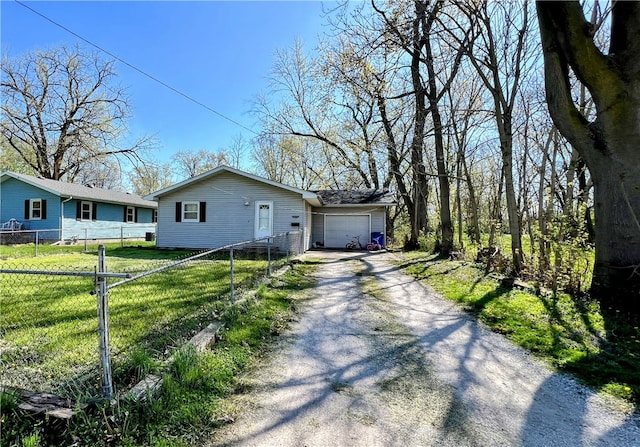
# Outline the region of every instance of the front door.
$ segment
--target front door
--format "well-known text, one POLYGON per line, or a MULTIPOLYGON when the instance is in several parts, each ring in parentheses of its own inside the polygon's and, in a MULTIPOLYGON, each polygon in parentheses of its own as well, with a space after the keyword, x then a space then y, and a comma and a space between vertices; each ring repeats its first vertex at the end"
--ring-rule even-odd
POLYGON ((271 236, 273 233, 273 202, 269 201, 256 201, 255 232, 255 239, 271 236))

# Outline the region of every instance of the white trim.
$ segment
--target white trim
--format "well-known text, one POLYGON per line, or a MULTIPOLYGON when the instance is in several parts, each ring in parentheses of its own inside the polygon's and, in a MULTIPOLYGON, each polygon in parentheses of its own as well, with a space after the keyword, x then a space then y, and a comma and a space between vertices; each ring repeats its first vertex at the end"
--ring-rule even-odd
POLYGON ((200 222, 200 202, 196 201, 183 201, 182 203, 181 218, 182 216, 181 222, 200 222), (185 218, 186 213, 193 213, 193 210, 187 211, 187 205, 195 205, 195 209, 196 217, 194 218, 185 218))
POLYGON ((135 213, 136 207, 131 205, 127 205, 126 207, 125 205, 126 211, 126 218, 125 222, 128 223, 135 223, 135 213))
POLYGON ((80 221, 92 221, 94 220, 93 211, 93 202, 91 201, 87 201, 83 200, 79 203, 81 203, 80 208, 80 221), (84 208, 86 204, 89 207, 88 212, 89 217, 87 218, 84 217, 85 212, 84 208))
POLYGON ((39 198, 35 198, 37 199, 29 199, 29 220, 42 220, 42 209, 43 199, 39 198), (39 217, 34 217, 34 205, 35 203, 39 203, 39 207, 38 209, 39 213, 39 217))

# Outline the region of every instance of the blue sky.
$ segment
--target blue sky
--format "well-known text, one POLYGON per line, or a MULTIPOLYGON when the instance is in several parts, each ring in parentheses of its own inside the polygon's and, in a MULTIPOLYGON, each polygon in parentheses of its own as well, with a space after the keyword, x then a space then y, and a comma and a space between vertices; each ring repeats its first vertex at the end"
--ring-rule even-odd
MULTIPOLYGON (((307 50, 313 49, 324 28, 323 4, 318 1, 213 1, 172 2, 156 1, 60 2, 30 1, 25 4, 130 64, 250 129, 259 130, 250 112, 252 99, 258 94, 267 90, 267 77, 272 66, 276 50, 292 46, 299 38, 307 50)), ((253 134, 194 103, 122 63, 117 63, 119 82, 126 87, 131 102, 133 118, 128 121, 132 136, 155 135, 160 146, 155 156, 160 161, 165 162, 178 150, 215 150, 230 145, 239 134, 248 141, 253 134)), ((29 51, 79 43, 88 49, 95 50, 73 35, 12 0, 1 0, 0 5, 2 53, 17 56, 29 51)))

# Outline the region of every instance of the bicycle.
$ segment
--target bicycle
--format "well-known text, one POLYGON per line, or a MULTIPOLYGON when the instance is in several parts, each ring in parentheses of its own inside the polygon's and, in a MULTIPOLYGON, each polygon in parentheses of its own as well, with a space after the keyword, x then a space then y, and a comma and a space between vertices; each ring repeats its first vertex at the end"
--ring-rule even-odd
POLYGON ((345 246, 346 249, 353 249, 357 248, 359 249, 363 249, 363 247, 359 239, 359 235, 353 236, 353 238, 355 238, 348 242, 345 246))
POLYGON ((366 247, 368 251, 377 251, 382 249, 382 245, 380 244, 380 240, 383 236, 379 236, 375 238, 373 238, 371 242, 367 244, 367 247, 366 247))

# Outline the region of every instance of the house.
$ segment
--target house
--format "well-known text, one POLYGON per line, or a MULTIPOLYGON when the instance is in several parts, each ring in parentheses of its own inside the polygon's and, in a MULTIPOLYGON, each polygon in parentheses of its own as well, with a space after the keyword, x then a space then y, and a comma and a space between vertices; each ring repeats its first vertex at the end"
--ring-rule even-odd
POLYGON ((137 195, 36 177, 7 171, 0 174, 0 222, 18 222, 22 230, 48 230, 39 232, 41 239, 55 240, 82 239, 140 238, 155 232, 157 203, 146 200, 137 195))
POLYGON ((244 241, 248 241, 286 232, 300 231, 303 250, 316 246, 331 248, 344 248, 346 243, 358 236, 363 245, 369 242, 372 233, 386 234, 386 207, 396 205, 393 196, 387 192, 373 191, 352 192, 338 191, 307 191, 289 186, 227 166, 222 166, 151 194, 145 198, 158 201, 157 246, 165 248, 214 248, 244 241))

